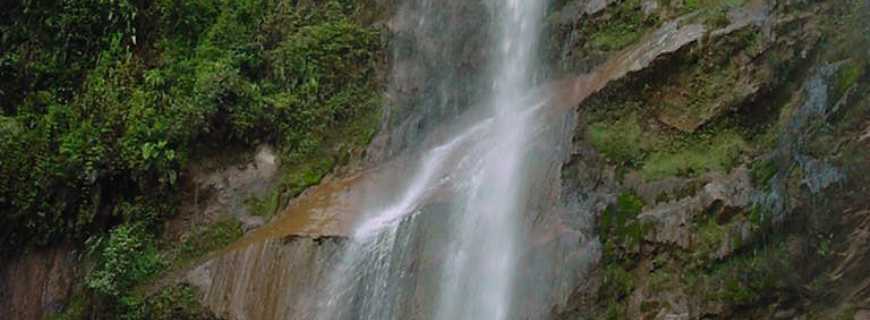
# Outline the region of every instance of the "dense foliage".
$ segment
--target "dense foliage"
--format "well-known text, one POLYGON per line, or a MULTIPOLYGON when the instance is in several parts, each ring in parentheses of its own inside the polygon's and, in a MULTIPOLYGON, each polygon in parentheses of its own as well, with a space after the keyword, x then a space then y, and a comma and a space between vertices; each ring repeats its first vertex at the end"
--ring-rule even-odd
MULTIPOLYGON (((210 0, 202 1, 61 0, 47 1, 26 0, 0 4, 0 159, 0 252, 35 244, 43 244, 66 237, 83 239, 120 223, 147 229, 173 212, 172 199, 184 166, 198 151, 229 144, 247 146, 268 142, 281 147, 286 163, 307 161, 337 129, 377 109, 379 101, 375 72, 381 41, 378 30, 363 25, 355 19, 357 9, 345 1, 210 0)), ((116 229, 109 238, 111 244, 121 237, 123 229, 116 229)))

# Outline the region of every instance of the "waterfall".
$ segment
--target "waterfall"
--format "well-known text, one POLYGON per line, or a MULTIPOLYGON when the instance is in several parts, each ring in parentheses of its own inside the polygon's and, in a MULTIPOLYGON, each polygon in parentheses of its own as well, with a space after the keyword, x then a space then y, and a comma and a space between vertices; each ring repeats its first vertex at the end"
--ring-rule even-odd
POLYGON ((191 271, 185 278, 202 291, 204 304, 227 319, 287 320, 490 319, 547 319, 554 310, 561 310, 581 279, 600 254, 599 241, 590 235, 597 196, 564 196, 562 167, 570 157, 575 118, 572 107, 585 91, 572 85, 537 82, 537 50, 545 3, 540 1, 503 0, 405 0, 387 24, 392 32, 391 82, 386 94, 391 104, 385 117, 386 134, 372 159, 379 165, 349 176, 325 181, 294 200, 280 218, 255 231, 217 256, 191 271))
POLYGON ((529 96, 532 92, 531 74, 542 1, 505 0, 489 3, 498 27, 493 45, 497 51, 494 56, 493 91, 486 106, 492 109, 493 119, 492 133, 484 143, 491 148, 480 151, 478 162, 467 174, 464 194, 468 195, 460 207, 461 213, 454 226, 455 236, 451 237, 443 274, 442 287, 437 306, 436 319, 506 319, 510 311, 513 283, 519 250, 518 245, 527 242, 521 218, 526 201, 522 186, 525 151, 528 145, 534 108, 529 109, 530 105, 538 103, 537 97, 529 96))
MULTIPOLYGON (((448 134, 428 139, 430 147, 408 165, 411 169, 398 175, 392 186, 369 186, 368 203, 338 261, 334 262, 314 319, 397 319, 405 315, 417 290, 427 291, 434 302, 413 312, 413 317, 427 319, 511 319, 518 259, 526 249, 528 229, 526 211, 530 198, 526 187, 532 139, 542 131, 540 111, 547 103, 533 91, 534 62, 544 3, 540 1, 505 0, 487 0, 486 7, 491 18, 490 43, 476 43, 490 48, 486 77, 490 88, 481 88, 485 98, 464 114, 475 119, 451 126, 448 134), (419 246, 430 248, 432 275, 424 276, 411 268, 421 263, 419 246), (421 222, 423 206, 437 200, 447 205, 421 222), (444 229, 442 236, 431 236, 431 229, 444 229), (408 278, 416 283, 407 286, 408 278)), ((424 1, 422 8, 432 7, 424 1)))

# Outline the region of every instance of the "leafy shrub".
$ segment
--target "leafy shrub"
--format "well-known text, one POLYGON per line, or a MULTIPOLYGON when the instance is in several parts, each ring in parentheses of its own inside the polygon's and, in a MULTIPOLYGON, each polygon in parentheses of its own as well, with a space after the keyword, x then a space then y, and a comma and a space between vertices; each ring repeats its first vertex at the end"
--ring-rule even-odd
POLYGON ((107 236, 95 238, 88 241, 88 251, 95 259, 96 265, 93 271, 87 276, 87 286, 91 289, 100 294, 111 297, 120 297, 125 290, 137 283, 160 271, 164 266, 162 258, 158 253, 151 238, 140 225, 123 224, 113 229, 107 236))
POLYGON ((206 309, 202 307, 197 298, 195 289, 185 283, 179 285, 165 288, 152 296, 145 298, 127 297, 125 302, 126 308, 121 316, 122 319, 129 320, 202 320, 219 319, 206 309))

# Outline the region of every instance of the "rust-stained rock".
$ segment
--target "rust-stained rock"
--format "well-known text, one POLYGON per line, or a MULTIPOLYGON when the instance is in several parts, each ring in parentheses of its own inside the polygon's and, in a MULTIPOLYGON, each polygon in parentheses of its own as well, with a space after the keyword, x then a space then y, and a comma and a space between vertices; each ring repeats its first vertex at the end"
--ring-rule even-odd
POLYGON ((220 317, 235 320, 249 319, 254 320, 285 319, 285 315, 294 315, 294 319, 312 319, 321 297, 317 295, 318 289, 326 287, 326 276, 331 270, 328 261, 335 261, 334 256, 341 253, 341 238, 330 238, 323 240, 307 237, 290 237, 285 240, 279 239, 266 240, 237 251, 233 251, 199 266, 188 274, 186 280, 198 288, 203 293, 203 304, 220 317))
POLYGON ((5 319, 28 320, 40 320, 50 314, 62 311, 70 296, 79 276, 77 253, 71 245, 66 244, 45 248, 40 248, 21 256, 6 260, 0 265, 0 318, 5 319))

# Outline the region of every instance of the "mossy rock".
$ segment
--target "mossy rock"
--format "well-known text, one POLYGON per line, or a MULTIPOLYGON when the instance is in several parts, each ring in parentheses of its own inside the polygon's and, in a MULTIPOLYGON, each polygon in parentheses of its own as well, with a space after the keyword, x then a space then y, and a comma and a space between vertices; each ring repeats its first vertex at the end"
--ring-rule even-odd
POLYGON ((216 222, 198 228, 187 234, 180 244, 173 247, 170 253, 172 257, 172 264, 171 269, 178 269, 187 266, 199 258, 203 257, 212 252, 223 248, 242 237, 243 232, 241 223, 235 217, 227 217, 216 222))
POLYGON ((599 224, 599 232, 605 249, 604 252, 606 260, 619 263, 625 262, 630 264, 632 257, 639 253, 640 245, 646 234, 652 227, 648 224, 637 219, 645 204, 641 198, 632 193, 623 193, 619 195, 615 204, 608 207, 602 215, 599 224))

